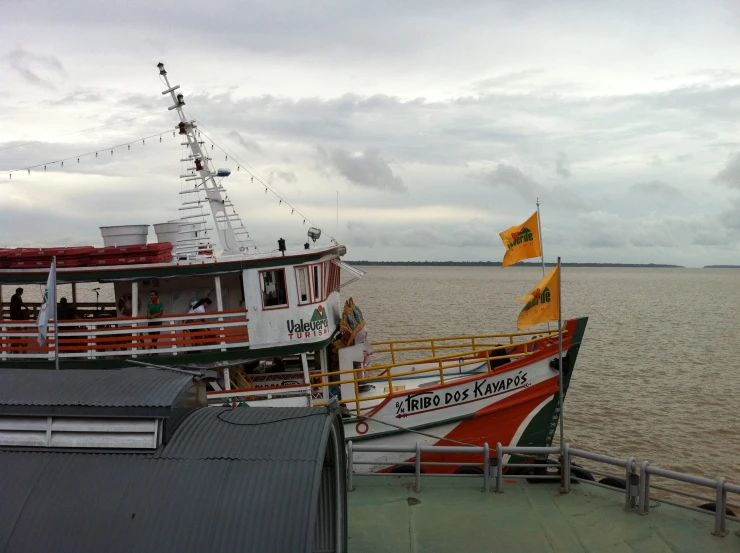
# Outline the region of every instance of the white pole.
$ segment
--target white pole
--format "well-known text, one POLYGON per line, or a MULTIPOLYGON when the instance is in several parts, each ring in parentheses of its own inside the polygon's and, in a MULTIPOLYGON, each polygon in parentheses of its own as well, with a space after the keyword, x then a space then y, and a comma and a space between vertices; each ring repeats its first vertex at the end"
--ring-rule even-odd
MULTIPOLYGON (((541 256, 542 272, 544 278, 546 272, 544 256, 544 252, 542 244, 541 220, 540 213, 540 207, 539 198, 536 199, 538 226, 538 232, 541 252, 541 256)), ((547 324, 548 332, 550 331, 550 326, 549 321, 547 324)))
MULTIPOLYGON (((563 351, 562 340, 562 274, 560 266, 560 257, 558 257, 558 271, 559 275, 558 282, 558 355, 559 377, 559 421, 560 433, 561 463, 565 456, 565 449, 563 420, 564 391, 563 390, 564 385, 563 372, 562 349, 563 351)), ((565 483, 561 476, 561 493, 565 491, 565 483)), ((563 475, 567 472, 561 465, 561 475, 563 475)))
POLYGON ((546 273, 544 256, 544 252, 542 244, 541 220, 540 213, 540 205, 538 197, 536 201, 538 220, 538 231, 540 244, 541 254, 542 272, 544 277, 546 273))
POLYGON ((60 330, 58 318, 57 299, 56 265, 56 256, 53 256, 53 260, 52 264, 54 275, 54 280, 53 284, 54 288, 54 296, 53 294, 54 302, 53 308, 54 320, 54 328, 55 332, 54 337, 55 365, 55 369, 59 371, 59 344, 60 330))

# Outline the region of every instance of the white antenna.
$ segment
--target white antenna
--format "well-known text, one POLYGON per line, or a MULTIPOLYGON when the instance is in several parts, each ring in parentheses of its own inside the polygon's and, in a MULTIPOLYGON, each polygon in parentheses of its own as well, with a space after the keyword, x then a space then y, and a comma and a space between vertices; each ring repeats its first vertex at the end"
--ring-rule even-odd
MULTIPOLYGON (((176 128, 186 141, 181 144, 189 147, 191 153, 187 156, 186 161, 192 162, 195 166, 186 168, 191 173, 180 176, 187 181, 196 181, 194 189, 200 189, 204 191, 212 213, 219 239, 224 255, 232 255, 241 253, 242 249, 231 222, 232 218, 226 212, 226 204, 221 194, 223 188, 215 181, 214 177, 219 175, 211 168, 210 159, 202 150, 203 142, 199 141, 196 135, 196 126, 194 120, 187 120, 182 108, 185 104, 183 94, 174 94, 180 85, 171 86, 168 79, 164 64, 160 62, 157 66, 161 76, 168 88, 162 94, 170 94, 175 104, 167 109, 177 111, 180 121, 176 128)), ((196 243, 189 247, 184 248, 178 252, 197 254, 200 246, 196 243)))

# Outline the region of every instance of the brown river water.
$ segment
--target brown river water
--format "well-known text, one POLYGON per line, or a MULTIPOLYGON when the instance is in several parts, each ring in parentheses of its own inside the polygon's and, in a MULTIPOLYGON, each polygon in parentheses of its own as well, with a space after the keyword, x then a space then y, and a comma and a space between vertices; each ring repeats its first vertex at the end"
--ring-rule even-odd
MULTIPOLYGON (((724 269, 570 268, 563 267, 563 317, 586 316, 590 317, 564 409, 564 438, 575 447, 623 458, 631 456, 661 467, 710 477, 723 476, 734 483, 740 482, 740 424, 737 419, 740 388, 740 270, 724 269)), ((541 269, 509 267, 391 267, 367 266, 364 278, 344 289, 343 296, 352 296, 364 313, 372 340, 509 332, 516 332, 516 319, 523 304, 513 299, 528 292, 542 277, 541 269)))
MULTIPOLYGON (((740 483, 740 424, 737 419, 740 385, 740 269, 564 268, 563 273, 563 317, 584 316, 590 317, 564 410, 565 439, 575 447, 618 457, 632 456, 662 467, 710 477, 724 476, 731 482, 740 483)), ((436 337, 467 334, 485 334, 516 331, 516 318, 523 304, 513 299, 529 291, 542 278, 541 268, 412 267, 367 266, 364 278, 343 289, 343 298, 352 296, 366 318, 371 340, 436 337)), ((41 286, 26 286, 25 301, 39 301, 41 286)), ((78 301, 95 301, 95 294, 81 286, 78 301)), ((100 301, 113 301, 111 286, 101 288, 100 301)), ((3 301, 8 301, 13 289, 3 286, 3 301)), ((61 286, 59 296, 72 297, 68 286, 61 286)))

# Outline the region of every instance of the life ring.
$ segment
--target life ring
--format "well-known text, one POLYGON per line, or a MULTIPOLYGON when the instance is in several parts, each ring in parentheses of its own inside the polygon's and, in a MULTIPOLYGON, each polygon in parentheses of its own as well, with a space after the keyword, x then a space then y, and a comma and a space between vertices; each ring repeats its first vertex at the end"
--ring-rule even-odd
POLYGON ((131 294, 123 294, 119 299, 117 304, 117 308, 120 313, 124 316, 132 316, 132 298, 131 294))
POLYGON ((369 425, 366 422, 362 421, 356 424, 356 431, 359 435, 363 435, 367 433, 369 429, 369 425))

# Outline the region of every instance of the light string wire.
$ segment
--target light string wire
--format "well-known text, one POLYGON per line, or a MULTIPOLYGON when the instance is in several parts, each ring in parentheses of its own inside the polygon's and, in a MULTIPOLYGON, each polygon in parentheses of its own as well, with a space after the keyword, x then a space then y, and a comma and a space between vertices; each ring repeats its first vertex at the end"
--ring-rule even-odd
POLYGON ((163 136, 168 133, 172 132, 172 128, 147 136, 131 140, 117 145, 99 148, 86 153, 71 156, 61 159, 54 160, 23 167, 8 171, 1 172, 0 175, 9 175, 12 180, 12 173, 18 173, 32 170, 51 165, 62 164, 68 161, 85 157, 92 155, 110 151, 111 153, 118 148, 128 147, 140 141, 144 142, 145 140, 163 136))
MULTIPOLYGON (((306 221, 307 221, 313 226, 323 230, 322 226, 317 223, 304 212, 294 204, 288 200, 286 196, 274 186, 265 181, 257 172, 253 167, 239 159, 229 147, 221 143, 213 137, 208 135, 202 126, 199 122, 196 128, 196 132, 203 135, 211 144, 216 146, 226 156, 230 156, 237 164, 238 168, 244 168, 253 180, 257 182, 271 192, 280 201, 280 205, 285 204, 306 221)), ((327 236, 336 242, 336 238, 327 232, 327 236)), ((200 118, 188 117, 192 120, 195 119, 200 121, 200 118)))

